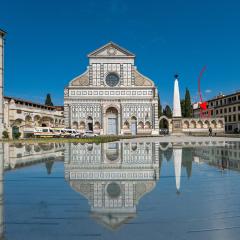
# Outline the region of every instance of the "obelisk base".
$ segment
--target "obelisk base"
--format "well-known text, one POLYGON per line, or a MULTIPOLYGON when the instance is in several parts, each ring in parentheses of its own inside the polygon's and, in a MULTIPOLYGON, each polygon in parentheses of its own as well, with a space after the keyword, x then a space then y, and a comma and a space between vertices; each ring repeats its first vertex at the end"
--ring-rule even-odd
POLYGON ((172 120, 172 135, 177 135, 175 136, 184 135, 182 131, 182 118, 180 117, 173 117, 172 120))

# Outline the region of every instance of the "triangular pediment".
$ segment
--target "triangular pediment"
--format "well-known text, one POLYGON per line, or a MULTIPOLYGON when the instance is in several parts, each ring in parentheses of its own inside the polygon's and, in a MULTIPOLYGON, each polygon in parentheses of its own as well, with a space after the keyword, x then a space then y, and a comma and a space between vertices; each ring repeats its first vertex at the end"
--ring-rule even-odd
POLYGON ((130 213, 124 212, 126 213, 109 213, 106 208, 106 212, 104 213, 103 211, 102 213, 94 212, 91 213, 91 217, 92 217, 99 223, 105 227, 111 230, 115 230, 119 228, 128 222, 136 216, 136 213, 128 212, 130 213))
POLYGON ((135 55, 129 51, 112 42, 109 43, 101 47, 94 51, 89 54, 88 55, 89 58, 101 58, 110 57, 110 58, 114 57, 133 58, 135 57, 135 55))

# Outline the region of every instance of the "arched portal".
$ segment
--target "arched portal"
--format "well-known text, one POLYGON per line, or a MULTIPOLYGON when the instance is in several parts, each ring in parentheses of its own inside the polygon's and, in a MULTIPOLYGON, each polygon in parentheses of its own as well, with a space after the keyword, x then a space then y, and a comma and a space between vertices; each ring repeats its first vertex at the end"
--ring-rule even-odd
POLYGON ((72 126, 74 129, 78 129, 78 122, 74 121, 72 125, 72 126))
POLYGON ((43 116, 41 120, 42 125, 41 123, 42 127, 49 127, 53 126, 54 122, 54 119, 48 116, 43 116))
POLYGON ((109 107, 106 111, 107 127, 107 134, 110 135, 117 135, 118 133, 118 111, 117 109, 113 107, 109 107))
POLYGON ((87 127, 89 131, 93 131, 93 119, 90 115, 87 119, 87 127))
POLYGON ((163 116, 163 117, 160 118, 159 125, 160 129, 168 129, 169 127, 169 125, 168 118, 163 116))
POLYGON ((136 135, 137 133, 137 119, 134 115, 131 119, 131 131, 132 135, 136 135))
POLYGON ((38 126, 37 127, 41 125, 41 119, 40 115, 35 115, 33 119, 34 122, 34 126, 38 126))
POLYGON ((105 146, 107 146, 106 153, 106 157, 108 161, 113 162, 117 160, 119 156, 119 144, 117 143, 109 143, 105 146))
POLYGON ((13 126, 12 129, 12 135, 13 139, 17 137, 16 136, 20 133, 19 127, 17 126, 13 126))
POLYGON ((28 127, 32 127, 32 119, 30 115, 27 115, 25 118, 25 126, 28 127))
POLYGON ((169 129, 169 120, 166 116, 162 116, 161 118, 160 116, 159 123, 160 134, 164 134, 168 133, 169 129))
POLYGON ((85 122, 81 121, 80 124, 80 130, 84 130, 85 128, 85 122))
POLYGON ((100 129, 100 124, 97 120, 97 122, 95 122, 94 128, 98 130, 100 129))
POLYGON ((223 121, 221 120, 218 121, 218 126, 219 128, 223 128, 223 121))
POLYGON ((196 121, 192 120, 190 123, 190 127, 195 129, 196 127, 196 121))
POLYGON ((123 127, 125 129, 129 129, 129 125, 128 121, 125 121, 123 127))

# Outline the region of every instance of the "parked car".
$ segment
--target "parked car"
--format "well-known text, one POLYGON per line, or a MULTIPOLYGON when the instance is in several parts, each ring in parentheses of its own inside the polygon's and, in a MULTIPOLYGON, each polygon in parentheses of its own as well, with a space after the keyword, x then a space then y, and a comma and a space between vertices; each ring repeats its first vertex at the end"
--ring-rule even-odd
POLYGON ((84 132, 82 136, 82 137, 86 137, 84 138, 89 137, 95 137, 99 135, 95 133, 93 133, 93 131, 88 130, 84 132))
POLYGON ((59 134, 61 138, 62 137, 66 137, 65 136, 70 134, 66 133, 66 132, 64 128, 53 128, 53 130, 54 132, 59 134))
POLYGON ((81 136, 81 135, 77 130, 73 129, 64 129, 65 133, 65 137, 67 137, 80 138, 81 136))

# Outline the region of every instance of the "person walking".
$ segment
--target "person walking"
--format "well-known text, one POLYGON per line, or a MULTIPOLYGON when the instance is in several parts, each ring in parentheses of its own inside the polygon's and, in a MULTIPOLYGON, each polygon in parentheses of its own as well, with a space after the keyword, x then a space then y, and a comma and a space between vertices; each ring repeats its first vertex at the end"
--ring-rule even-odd
POLYGON ((213 128, 209 127, 209 136, 213 137, 212 136, 212 129, 213 128))

